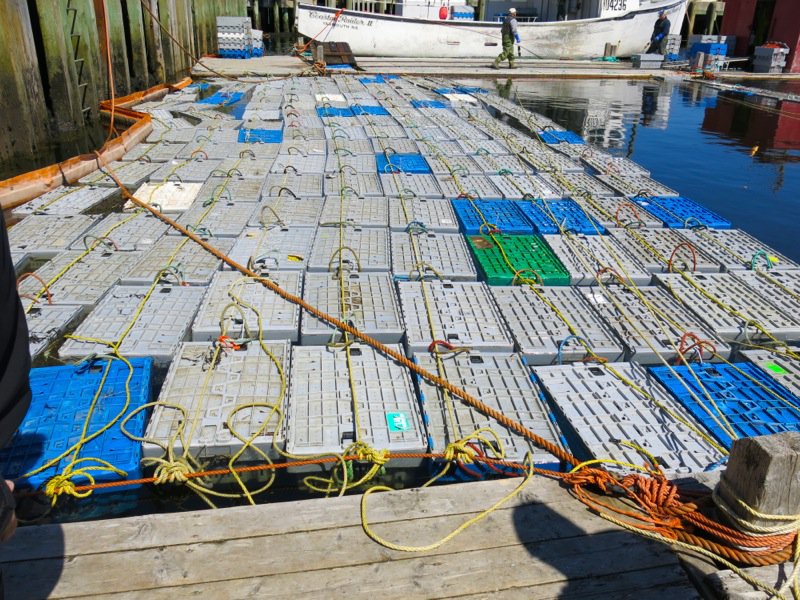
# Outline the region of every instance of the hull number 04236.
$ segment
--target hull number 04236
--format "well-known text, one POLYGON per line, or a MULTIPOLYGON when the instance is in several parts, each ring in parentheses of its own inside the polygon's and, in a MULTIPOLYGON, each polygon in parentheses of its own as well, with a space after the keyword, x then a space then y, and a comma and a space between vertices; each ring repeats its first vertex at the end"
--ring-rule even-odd
POLYGON ((627 10, 626 4, 627 0, 603 0, 603 7, 605 10, 622 11, 627 10))

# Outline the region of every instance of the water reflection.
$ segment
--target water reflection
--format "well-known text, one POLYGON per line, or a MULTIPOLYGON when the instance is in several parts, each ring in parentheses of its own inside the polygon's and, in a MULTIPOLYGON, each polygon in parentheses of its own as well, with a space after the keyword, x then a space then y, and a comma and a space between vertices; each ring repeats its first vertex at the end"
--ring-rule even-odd
POLYGON ((800 103, 734 93, 723 93, 714 107, 706 108, 702 125, 702 130, 716 134, 750 149, 757 160, 767 162, 795 162, 800 160, 800 115, 800 103))
MULTIPOLYGON (((606 149, 613 154, 629 157, 649 169, 655 179, 701 203, 795 260, 800 260, 800 246, 794 243, 793 223, 800 221, 800 205, 795 196, 800 183, 800 103, 722 90, 701 83, 673 81, 575 80, 500 80, 495 83, 495 91, 579 134, 588 142, 606 149)), ((796 81, 770 85, 776 92, 797 93, 800 86, 796 81)), ((758 87, 760 82, 747 82, 747 86, 758 87)), ((469 81, 468 85, 482 85, 476 81, 469 81)))

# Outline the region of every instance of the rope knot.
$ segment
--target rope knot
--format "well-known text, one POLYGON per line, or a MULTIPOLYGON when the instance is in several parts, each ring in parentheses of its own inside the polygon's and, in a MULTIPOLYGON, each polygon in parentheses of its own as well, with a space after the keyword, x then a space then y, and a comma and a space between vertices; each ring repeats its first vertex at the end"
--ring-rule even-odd
POLYGON ((470 441, 468 438, 449 443, 444 452, 444 459, 449 462, 454 461, 459 461, 463 463, 469 464, 473 463, 476 452, 474 448, 468 445, 470 441))
POLYGON ((164 462, 157 467, 154 473, 155 483, 157 485, 167 483, 187 483, 188 477, 193 471, 190 465, 184 459, 176 459, 178 460, 164 462))
POLYGON ((383 466, 389 461, 388 450, 384 449, 380 450, 375 449, 362 442, 358 442, 352 447, 351 452, 356 456, 358 461, 370 462, 378 466, 383 466))
POLYGON ((45 489, 45 495, 55 500, 60 495, 65 494, 77 497, 79 496, 75 484, 72 480, 70 475, 63 474, 59 474, 54 476, 46 482, 45 489))

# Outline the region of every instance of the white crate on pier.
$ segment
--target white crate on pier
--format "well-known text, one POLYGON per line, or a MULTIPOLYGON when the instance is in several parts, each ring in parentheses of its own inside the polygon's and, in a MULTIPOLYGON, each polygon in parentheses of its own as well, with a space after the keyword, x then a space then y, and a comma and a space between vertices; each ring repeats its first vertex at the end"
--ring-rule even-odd
MULTIPOLYGON (((282 340, 297 341, 300 319, 300 307, 284 299, 257 280, 232 271, 222 271, 215 274, 192 325, 192 341, 212 341, 223 335, 222 327, 226 336, 236 339, 259 337, 259 317, 261 326, 260 335, 262 340, 282 340)), ((262 276, 294 296, 299 296, 302 289, 303 273, 299 271, 276 271, 262 276)))
POLYGON ((291 349, 288 342, 272 342, 265 345, 271 356, 256 342, 236 350, 219 348, 207 343, 183 343, 169 369, 147 428, 142 448, 144 457, 161 457, 169 447, 178 458, 187 452, 196 459, 229 458, 244 449, 242 438, 252 441, 236 463, 264 463, 267 455, 272 461, 281 457, 274 446, 282 450, 285 443, 286 422, 280 422, 280 413, 272 410, 272 405, 284 410, 286 399, 281 397, 282 376, 288 379, 291 349))
MULTIPOLYGON (((408 369, 366 345, 354 344, 344 348, 330 348, 326 346, 297 346, 293 347, 288 403, 287 451, 295 456, 310 457, 322 454, 341 454, 355 442, 364 442, 374 449, 408 453, 423 453, 427 451, 427 441, 418 402, 408 369)), ((409 467, 417 466, 423 459, 391 460, 386 466, 390 468, 398 466, 409 467)), ((296 470, 309 470, 308 466, 296 470)), ((396 352, 400 347, 392 346, 396 352)))
MULTIPOLYGON (((350 324, 358 330, 383 343, 395 344, 400 342, 404 334, 404 327, 401 320, 396 293, 389 273, 351 273, 345 272, 340 274, 330 273, 307 273, 303 293, 303 300, 325 313, 333 316, 350 324)), ((343 342, 343 334, 326 321, 308 312, 302 314, 301 331, 301 344, 306 345, 322 345, 330 342, 339 343, 343 342)))
MULTIPOLYGON (((551 418, 551 414, 540 398, 540 391, 518 354, 506 353, 472 352, 449 357, 440 361, 429 355, 417 355, 414 360, 428 372, 438 375, 464 390, 475 398, 563 450, 560 432, 551 418)), ((532 445, 522 434, 507 427, 482 413, 451 393, 445 393, 441 388, 418 376, 422 408, 428 431, 431 452, 443 453, 447 445, 462 439, 482 428, 492 429, 499 437, 507 460, 521 462, 529 450, 532 454, 534 464, 538 467, 559 470, 559 460, 547 452, 532 445)), ((496 456, 487 448, 482 446, 482 451, 489 456, 496 456)), ((492 439, 488 433, 483 435, 488 439, 492 439)))
MULTIPOLYGON (((603 459, 607 458, 639 466, 649 459, 624 442, 637 444, 653 455, 667 476, 687 475, 700 472, 717 463, 725 456, 707 440, 711 437, 682 406, 640 365, 625 363, 610 363, 606 366, 574 363, 566 366, 543 366, 534 368, 534 373, 549 397, 571 449, 579 460, 603 459), (615 371, 647 393, 641 392, 629 386, 615 375, 615 371)), ((606 466, 613 471, 628 473, 637 470, 610 463, 606 466)))

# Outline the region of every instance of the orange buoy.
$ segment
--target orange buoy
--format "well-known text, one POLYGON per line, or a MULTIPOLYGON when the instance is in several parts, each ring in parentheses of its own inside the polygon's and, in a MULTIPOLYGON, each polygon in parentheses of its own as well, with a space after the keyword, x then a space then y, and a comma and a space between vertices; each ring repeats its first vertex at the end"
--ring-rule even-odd
POLYGON ((445 6, 441 6, 439 10, 439 16, 440 20, 444 20, 448 19, 449 15, 449 12, 447 7, 445 6))

